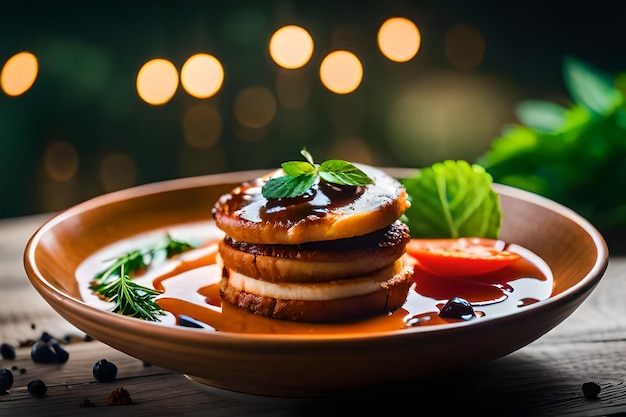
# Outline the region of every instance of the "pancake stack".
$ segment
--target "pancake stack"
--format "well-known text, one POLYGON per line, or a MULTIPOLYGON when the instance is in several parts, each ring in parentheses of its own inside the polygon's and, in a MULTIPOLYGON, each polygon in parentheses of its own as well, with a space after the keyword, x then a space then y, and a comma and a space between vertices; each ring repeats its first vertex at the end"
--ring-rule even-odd
POLYGON ((408 227, 398 219, 410 205, 406 191, 398 180, 371 166, 354 164, 373 180, 372 184, 353 186, 331 184, 319 179, 304 194, 291 198, 266 199, 262 194, 262 187, 269 179, 285 175, 281 169, 236 187, 219 198, 212 210, 216 225, 226 234, 219 246, 219 261, 222 265, 221 299, 253 314, 284 320, 326 323, 348 322, 395 311, 405 303, 412 282, 413 268, 403 263, 405 248, 410 238, 408 227))

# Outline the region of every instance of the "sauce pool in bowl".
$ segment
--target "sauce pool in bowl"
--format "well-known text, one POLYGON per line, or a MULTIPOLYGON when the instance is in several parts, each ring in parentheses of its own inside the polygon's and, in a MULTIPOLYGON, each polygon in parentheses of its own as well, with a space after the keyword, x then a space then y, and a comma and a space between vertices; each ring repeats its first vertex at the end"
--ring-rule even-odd
MULTIPOLYGON (((202 328, 212 331, 264 334, 342 334, 370 332, 394 332, 421 326, 437 326, 464 320, 441 317, 439 313, 448 300, 458 297, 470 302, 476 315, 468 321, 478 321, 485 317, 497 317, 512 314, 527 306, 548 298, 552 295, 554 278, 550 267, 537 255, 524 247, 512 243, 507 245, 507 250, 521 254, 521 259, 506 268, 476 277, 468 278, 443 277, 430 274, 416 264, 412 286, 403 307, 389 314, 349 323, 325 324, 283 321, 254 315, 221 301, 219 295, 221 268, 217 263, 217 243, 224 235, 211 221, 175 225, 131 237, 106 246, 85 259, 75 271, 81 298, 89 304, 104 310, 111 310, 112 304, 99 298, 89 288, 91 280, 115 259, 127 252, 156 243, 168 233, 175 239, 195 243, 197 247, 175 257, 157 262, 142 274, 135 277, 136 283, 162 291, 155 301, 167 312, 159 322, 166 326, 181 326, 202 328)), ((405 255, 408 262, 415 262, 409 255, 405 255)))

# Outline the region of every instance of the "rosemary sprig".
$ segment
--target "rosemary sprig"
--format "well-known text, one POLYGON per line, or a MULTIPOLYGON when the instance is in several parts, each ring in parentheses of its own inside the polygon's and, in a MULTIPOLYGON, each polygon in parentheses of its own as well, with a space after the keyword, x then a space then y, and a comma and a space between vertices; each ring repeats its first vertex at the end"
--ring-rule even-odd
POLYGON ((114 303, 113 312, 150 321, 159 321, 157 316, 166 314, 153 299, 161 292, 138 284, 132 280, 131 275, 147 268, 159 259, 168 258, 195 247, 188 243, 172 239, 168 233, 164 240, 152 246, 131 251, 126 253, 119 257, 107 268, 96 275, 90 285, 90 289, 103 299, 114 303))
POLYGON ((139 285, 133 281, 128 274, 124 273, 124 265, 122 265, 119 277, 106 284, 98 286, 97 291, 100 296, 114 304, 112 311, 120 314, 143 319, 149 321, 159 321, 157 315, 165 315, 165 313, 153 299, 161 293, 154 289, 139 285))

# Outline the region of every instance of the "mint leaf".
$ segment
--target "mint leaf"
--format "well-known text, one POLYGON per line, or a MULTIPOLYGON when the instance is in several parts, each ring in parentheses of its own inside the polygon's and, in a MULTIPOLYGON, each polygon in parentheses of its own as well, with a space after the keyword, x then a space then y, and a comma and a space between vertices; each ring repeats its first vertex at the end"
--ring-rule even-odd
POLYGON ((286 175, 294 177, 304 174, 314 174, 316 169, 315 166, 307 162, 299 161, 292 161, 281 164, 281 168, 282 168, 286 175))
POLYGON ((296 176, 283 176, 270 179, 262 188, 262 194, 266 199, 289 198, 296 197, 303 194, 312 186, 316 179, 315 174, 303 174, 296 176))
POLYGON ((361 185, 372 184, 373 180, 361 170, 352 164, 342 160, 329 160, 322 163, 319 168, 319 175, 324 181, 340 185, 344 185, 357 186, 361 185))
POLYGON ((463 161, 447 160, 419 170, 413 177, 401 180, 411 198, 411 205, 404 214, 405 221, 409 227, 412 238, 444 238, 475 237, 498 238, 502 221, 502 213, 498 194, 491 188, 492 178, 481 166, 463 161))
POLYGON ((315 183, 318 178, 323 181, 340 185, 357 186, 371 184, 374 182, 367 174, 354 165, 346 161, 340 160, 328 160, 320 165, 314 163, 311 155, 306 149, 302 149, 301 153, 307 161, 291 161, 280 164, 285 175, 281 177, 272 178, 265 183, 262 188, 262 195, 267 199, 290 198, 294 198, 307 192, 315 183))

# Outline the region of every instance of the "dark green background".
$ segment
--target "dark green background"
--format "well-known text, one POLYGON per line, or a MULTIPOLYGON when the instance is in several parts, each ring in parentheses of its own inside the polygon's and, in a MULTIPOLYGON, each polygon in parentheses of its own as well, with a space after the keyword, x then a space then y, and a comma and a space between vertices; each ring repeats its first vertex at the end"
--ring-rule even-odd
POLYGON ((304 145, 320 160, 331 157, 351 159, 349 155, 329 155, 337 135, 356 136, 362 139, 379 165, 417 167, 446 157, 473 159, 488 148, 489 139, 498 136, 500 127, 515 120, 513 104, 522 99, 567 99, 561 72, 562 58, 572 54, 610 73, 626 70, 624 18, 626 3, 602 1, 574 2, 527 1, 429 1, 346 1, 324 2, 275 1, 256 2, 190 1, 164 2, 94 2, 24 3, 0 1, 0 64, 16 53, 25 50, 35 53, 40 61, 40 73, 33 88, 22 96, 12 98, 0 93, 0 217, 14 217, 52 210, 59 210, 105 192, 98 179, 97 166, 103 153, 122 152, 131 156, 138 166, 136 185, 191 175, 189 170, 182 169, 179 155, 184 144, 181 118, 185 109, 201 100, 191 98, 180 88, 170 103, 157 107, 147 105, 136 95, 135 78, 140 65, 154 57, 165 57, 179 66, 194 52, 208 52, 220 58, 226 70, 226 82, 217 97, 208 100, 221 109, 225 125, 219 141, 220 163, 213 163, 211 149, 206 150, 206 164, 193 167, 192 174, 197 175, 226 171, 277 167, 282 161, 299 158, 298 150, 304 145), (316 120, 297 133, 279 128, 281 122, 294 116, 279 107, 275 120, 261 140, 251 143, 238 139, 231 109, 235 95, 242 88, 253 85, 273 87, 276 68, 267 55, 267 44, 272 31, 290 22, 306 27, 316 40, 316 49, 309 70, 313 80, 319 59, 333 47, 332 31, 345 24, 360 35, 349 46, 363 59, 366 72, 361 88, 346 97, 332 94, 314 80, 307 110, 316 120), (404 84, 441 73, 489 81, 496 92, 501 84, 507 95, 497 115, 497 125, 482 131, 484 143, 469 150, 460 149, 437 153, 425 146, 416 157, 400 155, 387 140, 390 120, 385 116, 391 91, 401 91, 404 84), (54 206, 45 203, 47 195, 42 188, 42 154, 49 143, 59 140, 68 141, 79 153, 76 193, 54 206), (421 29, 422 45, 419 54, 409 63, 398 65, 384 60, 375 45, 375 31, 387 17, 404 16, 413 20, 421 29), (483 35, 486 51, 481 65, 469 75, 450 66, 443 53, 445 32, 460 23, 471 25, 483 35), (344 124, 333 119, 333 113, 351 112, 358 108, 358 121, 344 124))

